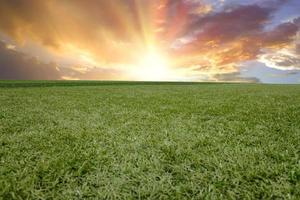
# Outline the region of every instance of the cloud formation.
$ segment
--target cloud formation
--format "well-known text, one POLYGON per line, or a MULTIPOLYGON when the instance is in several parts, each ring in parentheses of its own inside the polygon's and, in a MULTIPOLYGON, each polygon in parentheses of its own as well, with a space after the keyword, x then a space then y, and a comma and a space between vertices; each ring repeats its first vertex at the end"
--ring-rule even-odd
POLYGON ((243 82, 254 83, 258 83, 261 81, 257 78, 253 77, 246 77, 240 76, 242 75, 238 72, 232 72, 234 73, 217 74, 214 75, 214 77, 216 81, 225 82, 243 82))
POLYGON ((29 79, 36 80, 40 79, 41 80, 56 80, 61 78, 59 70, 55 63, 51 63, 47 64, 41 63, 37 58, 29 57, 24 54, 17 51, 10 45, 5 44, 5 43, 0 41, 0 79, 19 79, 24 80, 29 79))
POLYGON ((185 55, 194 55, 189 57, 190 61, 183 60, 183 62, 188 62, 196 65, 200 65, 200 69, 210 70, 214 67, 216 72, 227 67, 228 70, 233 69, 232 66, 242 62, 257 59, 259 56, 264 54, 264 50, 269 49, 276 51, 289 46, 292 45, 299 30, 298 18, 290 22, 283 23, 270 30, 266 30, 266 27, 275 9, 274 6, 268 7, 261 7, 257 5, 248 5, 244 6, 239 6, 224 12, 216 13, 208 16, 202 17, 195 22, 189 30, 193 32, 187 32, 186 35, 179 39, 175 49, 178 56, 182 55, 182 57, 189 58, 185 55), (202 66, 210 66, 201 68, 201 63, 203 63, 202 66))
POLYGON ((275 51, 270 51, 260 56, 259 60, 264 63, 269 67, 281 70, 300 70, 300 59, 299 54, 296 53, 290 49, 281 49, 283 50, 275 51))
MULTIPOLYGON (((31 0, 0 0, 0 32, 14 40, 20 48, 30 42, 38 44, 52 54, 57 54, 68 57, 72 56, 76 60, 84 55, 90 65, 86 67, 81 65, 63 66, 59 63, 55 64, 42 64, 36 60, 25 59, 25 55, 1 45, 1 52, 5 52, 11 56, 4 61, 0 60, 1 77, 11 77, 20 78, 16 70, 22 70, 21 62, 32 65, 25 78, 39 77, 39 79, 58 79, 62 77, 84 79, 96 79, 100 78, 115 79, 126 79, 126 70, 135 64, 140 57, 151 48, 157 48, 166 56, 172 69, 183 69, 193 76, 205 76, 212 80, 234 77, 238 80, 239 67, 243 62, 254 60, 264 63, 269 67, 284 70, 299 70, 299 40, 300 18, 291 18, 282 22, 277 22, 272 27, 274 16, 282 6, 289 4, 290 0, 246 1, 237 1, 229 0, 220 2, 209 0, 204 1, 194 0, 156 0, 150 1, 138 0, 89 0, 85 1, 79 0, 68 1, 64 0, 51 0, 47 1, 31 0), (8 68, 6 64, 15 59, 13 67, 8 68), (46 72, 46 67, 51 72, 46 72)), ((33 52, 25 52, 29 55, 33 52)))
POLYGON ((119 70, 111 69, 107 69, 96 67, 91 68, 82 66, 76 66, 65 68, 66 67, 61 67, 56 63, 52 62, 48 63, 43 63, 39 58, 29 56, 15 49, 15 46, 0 41, 0 79, 9 80, 49 80, 72 79, 95 80, 121 80, 122 78, 121 74, 119 70))

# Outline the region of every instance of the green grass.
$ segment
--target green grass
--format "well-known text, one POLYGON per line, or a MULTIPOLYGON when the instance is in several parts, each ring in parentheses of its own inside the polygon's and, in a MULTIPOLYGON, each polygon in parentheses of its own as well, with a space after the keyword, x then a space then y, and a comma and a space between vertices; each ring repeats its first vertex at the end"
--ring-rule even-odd
POLYGON ((300 85, 225 84, 168 83, 96 82, 40 82, 0 81, 0 199, 81 199, 85 198, 96 199, 237 199, 300 199, 300 85))

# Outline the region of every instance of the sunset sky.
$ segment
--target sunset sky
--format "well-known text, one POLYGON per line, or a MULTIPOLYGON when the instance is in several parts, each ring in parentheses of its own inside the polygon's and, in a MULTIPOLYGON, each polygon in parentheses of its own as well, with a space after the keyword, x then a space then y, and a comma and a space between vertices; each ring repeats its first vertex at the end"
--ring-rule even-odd
POLYGON ((111 80, 179 81, 226 81, 249 82, 278 83, 300 83, 300 0, 295 0, 0 0, 0 79, 56 79, 111 80))

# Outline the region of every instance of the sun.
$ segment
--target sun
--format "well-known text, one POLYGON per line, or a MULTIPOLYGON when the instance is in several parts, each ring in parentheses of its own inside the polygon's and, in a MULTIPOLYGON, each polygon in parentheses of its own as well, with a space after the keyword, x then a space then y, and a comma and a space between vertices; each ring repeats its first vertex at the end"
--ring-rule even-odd
POLYGON ((151 81, 161 81, 170 79, 170 75, 173 73, 169 67, 168 60, 160 53, 156 51, 150 51, 145 54, 145 55, 141 56, 141 58, 136 65, 136 67, 133 72, 134 77, 138 80, 151 81))

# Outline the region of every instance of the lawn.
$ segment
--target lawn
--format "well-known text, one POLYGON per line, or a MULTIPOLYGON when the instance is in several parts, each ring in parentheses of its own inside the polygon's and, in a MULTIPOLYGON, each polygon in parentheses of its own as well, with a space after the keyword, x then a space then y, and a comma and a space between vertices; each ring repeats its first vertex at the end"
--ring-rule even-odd
POLYGON ((101 82, 72 81, 40 82, 30 81, 0 81, 0 199, 81 199, 85 198, 96 199, 237 199, 300 199, 300 85, 227 84, 197 83, 101 82))

